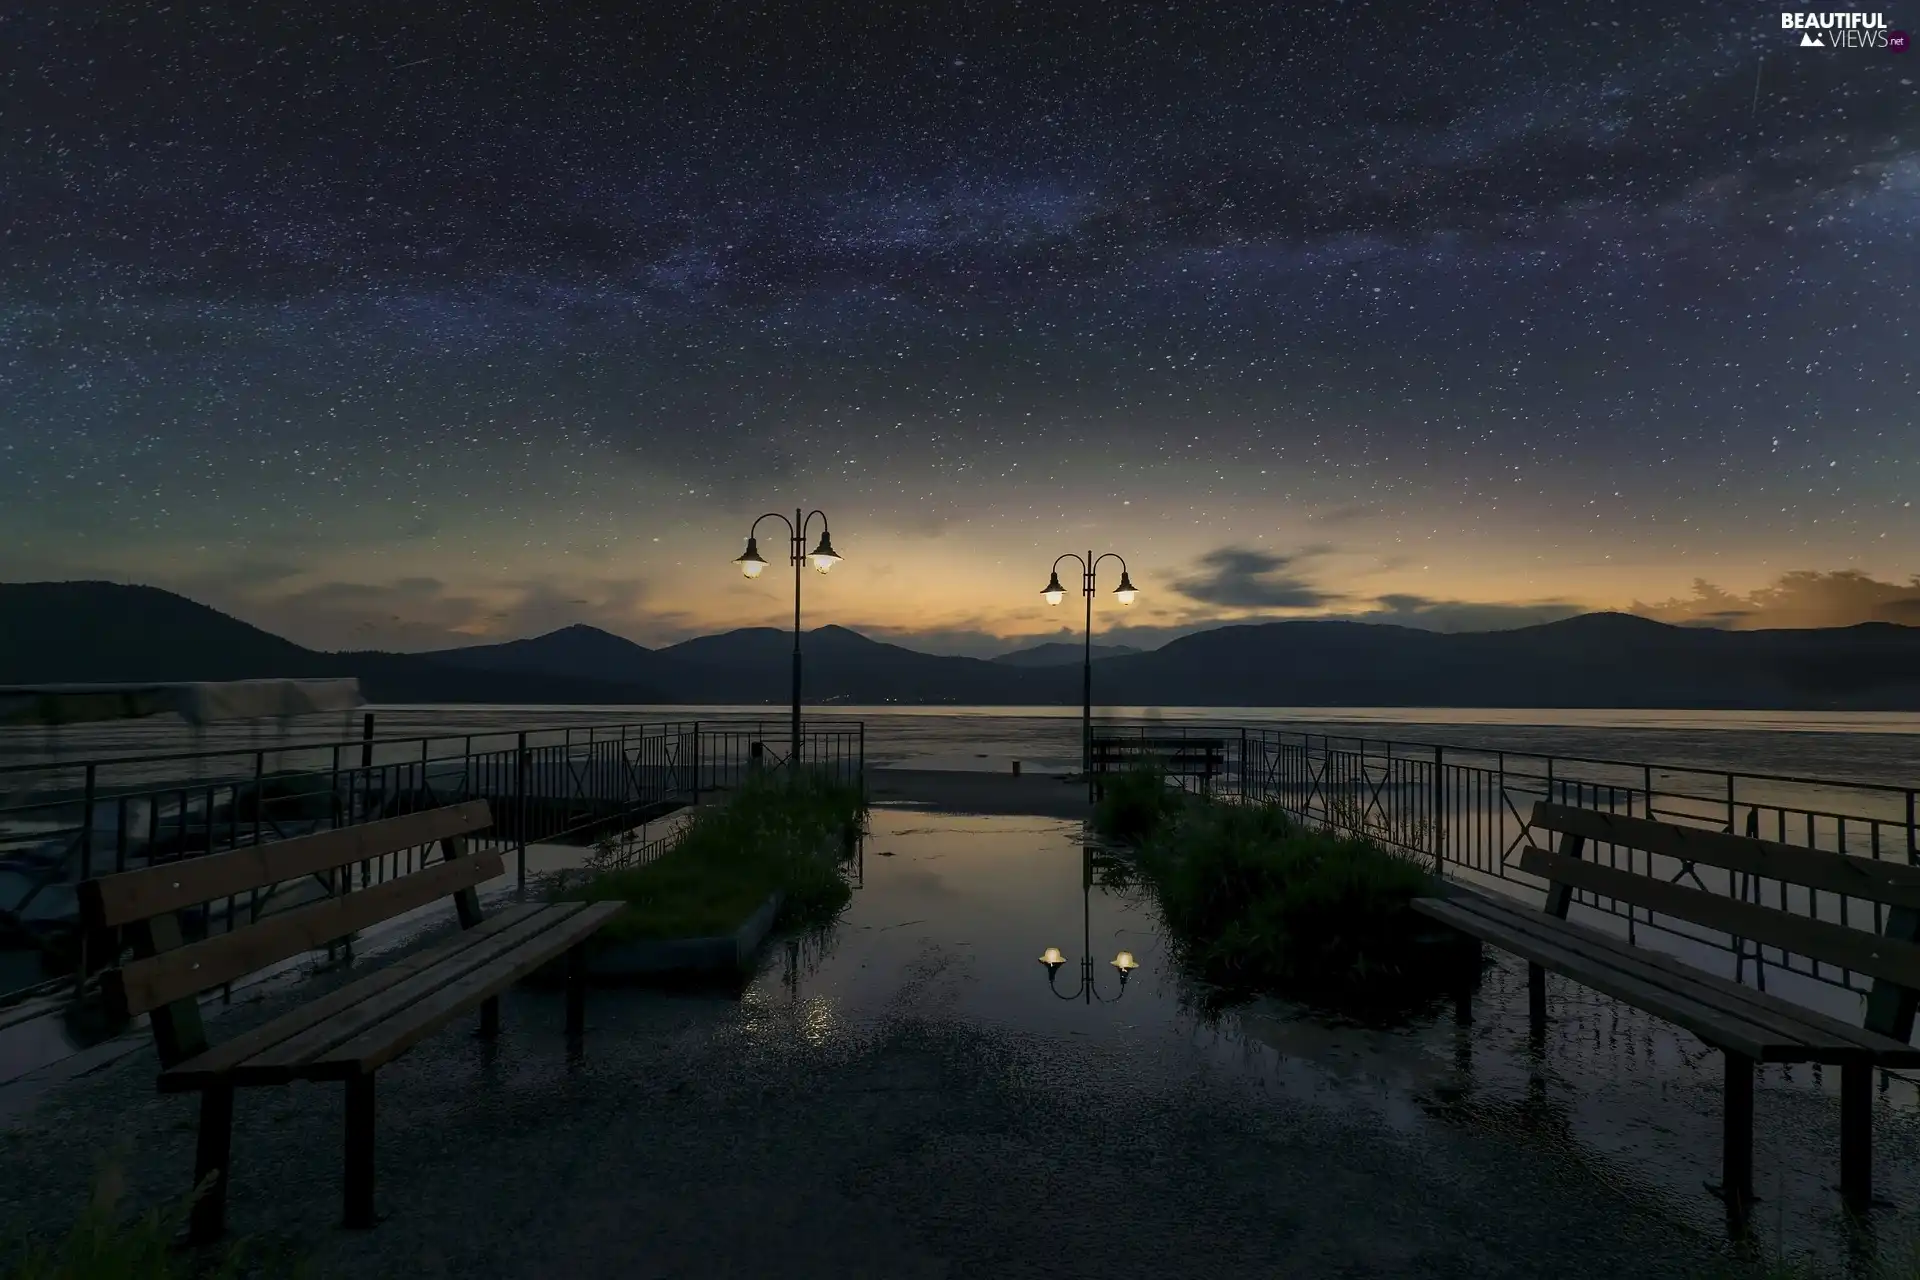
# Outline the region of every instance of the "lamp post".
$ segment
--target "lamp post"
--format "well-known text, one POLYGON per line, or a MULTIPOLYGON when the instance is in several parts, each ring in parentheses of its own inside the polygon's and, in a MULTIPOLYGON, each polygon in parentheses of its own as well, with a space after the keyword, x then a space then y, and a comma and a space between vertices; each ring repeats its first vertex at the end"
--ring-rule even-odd
POLYGON ((789 528, 789 557, 795 572, 794 618, 791 691, 791 734, 789 760, 797 766, 801 747, 801 706, 802 666, 800 636, 802 567, 810 556, 817 571, 824 575, 841 559, 832 547, 826 514, 818 509, 804 515, 798 508, 791 522, 781 512, 766 513, 756 519, 750 528, 745 552, 734 560, 748 579, 757 579, 769 563, 758 552, 756 534, 758 523, 769 518, 778 519, 789 528), (816 516, 821 519, 822 531, 818 544, 811 553, 806 551, 806 536, 812 520, 816 516))
POLYGON ((1083 954, 1080 962, 1081 976, 1079 988, 1071 993, 1060 990, 1055 983, 1057 973, 1067 960, 1058 947, 1048 947, 1038 960, 1047 968, 1050 990, 1060 999, 1108 1003, 1117 1001, 1124 995, 1129 976, 1140 966, 1130 952, 1121 950, 1110 963, 1119 975, 1119 990, 1112 996, 1101 995, 1096 986, 1095 964, 1090 946, 1090 900, 1093 875, 1093 860, 1091 848, 1083 849, 1083 954))
POLYGON ((1131 605, 1138 593, 1130 580, 1124 559, 1116 553, 1104 553, 1096 558, 1090 550, 1083 559, 1078 553, 1066 553, 1056 558, 1043 595, 1049 605, 1059 605, 1066 594, 1058 575, 1058 566, 1063 560, 1074 559, 1082 568, 1082 588, 1086 603, 1083 673, 1083 775, 1087 780, 1090 799, 1093 794, 1091 747, 1091 613, 1096 584, 1097 565, 1109 557, 1118 560, 1121 566, 1121 579, 1113 594, 1123 606, 1131 605))

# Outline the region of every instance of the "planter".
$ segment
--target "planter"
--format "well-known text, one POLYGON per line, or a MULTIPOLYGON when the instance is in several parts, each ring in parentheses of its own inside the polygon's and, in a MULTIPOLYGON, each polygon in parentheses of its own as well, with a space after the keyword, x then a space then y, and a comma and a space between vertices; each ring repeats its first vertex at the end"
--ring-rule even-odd
POLYGON ((740 976, 750 971, 754 960, 777 917, 785 895, 777 890, 731 934, 696 938, 666 939, 641 939, 617 942, 588 951, 588 976, 605 979, 654 979, 740 976))

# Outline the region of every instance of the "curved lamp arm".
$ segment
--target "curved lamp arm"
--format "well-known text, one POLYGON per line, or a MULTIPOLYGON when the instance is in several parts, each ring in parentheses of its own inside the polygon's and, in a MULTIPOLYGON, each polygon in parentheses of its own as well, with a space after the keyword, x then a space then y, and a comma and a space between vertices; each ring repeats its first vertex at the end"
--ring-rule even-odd
MULTIPOLYGON (((1061 991, 1057 985, 1057 971, 1064 966, 1064 958, 1059 962, 1051 962, 1048 957, 1042 957, 1042 963, 1047 966, 1049 986, 1054 996, 1066 1000, 1077 1000, 1087 996, 1101 1003, 1113 1003, 1123 997, 1132 971, 1139 967, 1131 952, 1121 951, 1113 964, 1119 974, 1120 991, 1111 997, 1103 995, 1094 979, 1094 965, 1090 954, 1083 953, 1080 962, 1081 977, 1079 986, 1071 994, 1061 991)), ((1048 956, 1057 954, 1057 950, 1049 948, 1048 956)))
POLYGON ((788 528, 790 538, 797 536, 791 519, 780 512, 769 512, 757 517, 750 528, 749 537, 750 541, 754 538, 759 522, 772 517, 779 520, 788 528))
POLYGON ((1096 983, 1090 980, 1087 968, 1083 965, 1080 986, 1071 994, 1061 991, 1054 982, 1053 975, 1049 977, 1050 991, 1058 998, 1069 1001, 1081 1000, 1090 995, 1093 1000, 1100 1003, 1114 1003, 1123 997, 1127 985, 1122 981, 1119 993, 1111 996, 1102 995, 1096 983))
POLYGON ((798 540, 794 532, 792 521, 779 512, 770 512, 757 517, 750 527, 746 548, 741 556, 735 558, 734 563, 740 565, 745 575, 750 579, 758 577, 768 564, 758 550, 756 537, 758 524, 769 517, 779 519, 789 529, 789 560, 794 563, 795 546, 798 540))
POLYGON ((804 518, 794 548, 798 560, 811 556, 816 570, 824 575, 843 558, 832 547, 826 512, 816 509, 804 518), (822 533, 818 543, 810 553, 806 549, 806 533, 816 515, 820 518, 822 533))
MULTIPOLYGON (((1131 582, 1126 563, 1123 557, 1116 553, 1109 552, 1101 555, 1093 562, 1096 567, 1107 558, 1113 558, 1120 562, 1122 569, 1120 584, 1115 588, 1114 594, 1122 605, 1130 605, 1134 600, 1137 590, 1131 582)), ((1093 574, 1089 572, 1090 580, 1093 574)))
POLYGON ((1042 593, 1049 604, 1057 605, 1064 599, 1065 589, 1060 582, 1058 575, 1058 566, 1062 561, 1073 560, 1082 568, 1082 594, 1090 594, 1089 578, 1087 563, 1079 554, 1068 552, 1057 557, 1051 569, 1049 582, 1042 593))

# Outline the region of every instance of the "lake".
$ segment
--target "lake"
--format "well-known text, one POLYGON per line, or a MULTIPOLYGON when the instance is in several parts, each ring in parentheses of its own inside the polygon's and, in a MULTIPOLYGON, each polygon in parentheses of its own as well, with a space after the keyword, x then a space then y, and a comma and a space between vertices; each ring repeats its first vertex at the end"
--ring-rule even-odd
MULTIPOLYGON (((1096 717, 1170 727, 1209 724, 1295 730, 1511 752, 1573 756, 1905 785, 1920 781, 1920 713, 1480 709, 1476 708, 1248 708, 1096 707, 1096 717)), ((870 765, 1003 772, 1017 759, 1027 772, 1066 772, 1078 767, 1080 709, 1064 707, 832 707, 805 709, 809 723, 864 724, 870 765)), ((44 730, 0 729, 0 763, 196 750, 270 750, 359 737, 360 714, 312 716, 286 724, 223 724, 195 730, 171 717, 44 730)), ((378 736, 496 734, 527 728, 694 721, 763 725, 770 740, 785 740, 786 708, 756 706, 556 707, 374 707, 378 736)))

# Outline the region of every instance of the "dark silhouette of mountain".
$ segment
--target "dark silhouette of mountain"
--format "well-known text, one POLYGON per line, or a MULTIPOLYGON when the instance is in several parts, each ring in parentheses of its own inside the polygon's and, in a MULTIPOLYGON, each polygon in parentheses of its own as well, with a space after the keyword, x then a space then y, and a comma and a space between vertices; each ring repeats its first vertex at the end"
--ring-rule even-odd
MULTIPOLYGON (((1727 631, 1672 626, 1629 615, 1592 614, 1538 626, 1496 632, 1443 634, 1380 624, 1317 620, 1227 626, 1186 636, 1151 652, 1106 656, 1097 663, 1094 694, 1102 705, 1293 706, 1447 706, 1920 710, 1920 629, 1882 622, 1825 630, 1727 631)), ((316 653, 164 590, 101 583, 0 584, 0 684, 354 675, 372 701, 619 704, 656 703, 784 704, 790 689, 792 632, 771 628, 737 630, 652 650, 590 627, 571 627, 527 640, 428 654, 316 653)), ((924 654, 831 625, 803 634, 804 688, 808 703, 1073 705, 1080 699, 1080 673, 1073 662, 1045 666, 924 654)))
POLYGON ((1920 629, 1881 623, 1822 630, 1731 631, 1673 626, 1630 615, 1602 613, 1509 631, 1441 634, 1388 625, 1325 621, 1300 621, 1226 627, 1182 637, 1153 652, 1103 661, 1097 674, 1096 697, 1115 704, 1310 706, 1439 706, 1835 709, 1920 709, 1920 629))
POLYGON ((355 676, 370 702, 459 703, 638 704, 663 700, 655 690, 624 682, 542 671, 481 671, 446 665, 428 656, 381 653, 325 653, 306 649, 211 608, 161 589, 99 582, 0 584, 0 684, 143 682, 355 676))
POLYGON ((588 625, 578 624, 538 636, 504 643, 430 652, 419 655, 444 665, 470 670, 530 672, 585 677, 608 682, 665 688, 690 676, 681 663, 622 637, 588 625))
MULTIPOLYGON (((1048 667, 1083 663, 1085 656, 1084 645, 1068 642, 1048 642, 1001 654, 989 660, 997 664, 1026 667, 1048 667)), ((1092 657, 1096 661, 1106 658, 1137 654, 1145 651, 1133 646, 1094 644, 1092 648, 1092 657)))
POLYGON ((295 678, 329 675, 319 654, 178 595, 151 587, 82 581, 0 584, 0 683, 30 683, 295 678))
MULTIPOLYGON (((865 637, 845 627, 826 626, 802 634, 803 684, 807 701, 854 703, 1049 704, 1068 702, 1067 681, 1051 678, 1052 674, 1011 669, 981 659, 931 655, 865 637)), ((690 687, 712 687, 714 702, 782 702, 789 696, 793 633, 773 628, 750 628, 686 641, 659 651, 691 668, 704 670, 717 685, 696 680, 690 687)))

